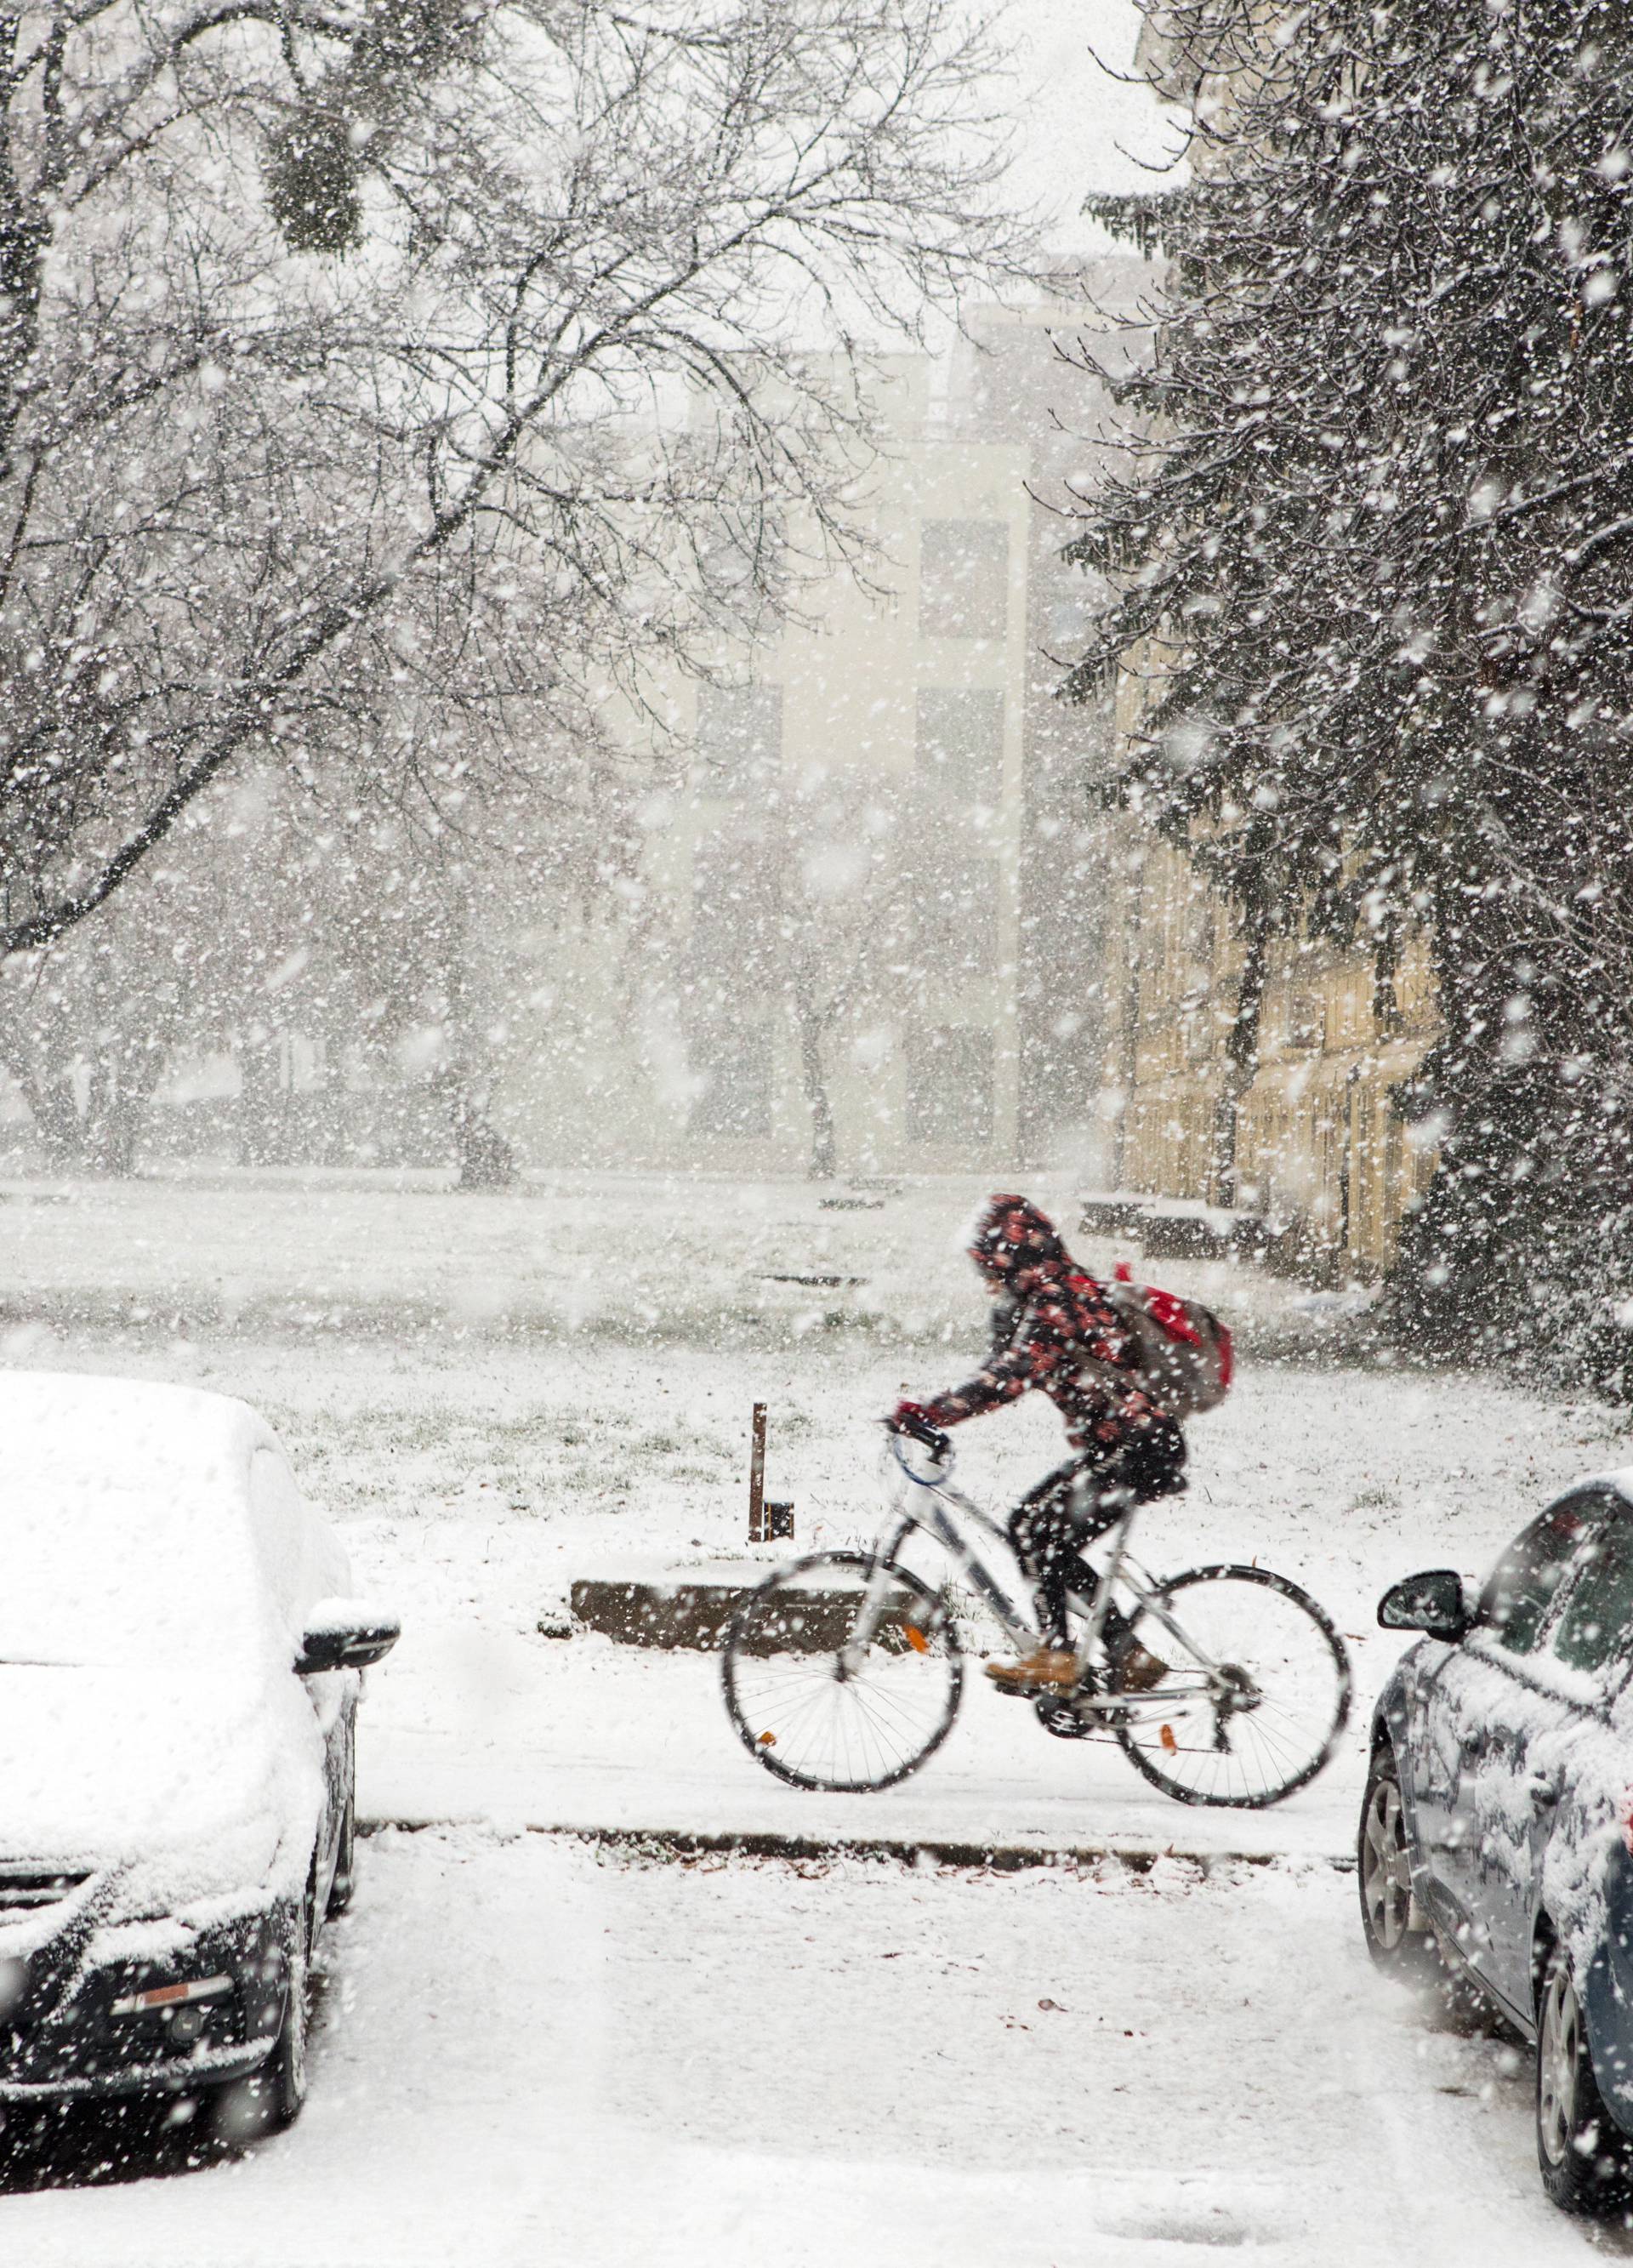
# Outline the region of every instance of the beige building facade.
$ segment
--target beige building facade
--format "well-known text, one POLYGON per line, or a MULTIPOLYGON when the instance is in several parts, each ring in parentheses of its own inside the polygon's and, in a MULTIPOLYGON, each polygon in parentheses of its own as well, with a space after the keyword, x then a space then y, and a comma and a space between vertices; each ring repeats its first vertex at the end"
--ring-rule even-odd
POLYGON ((604 922, 531 939, 533 1012, 511 1020, 497 1108, 506 1133, 531 1163, 603 1161, 745 1175, 812 1169, 867 1175, 979 1167, 1005 1172, 1050 1154, 1096 1116, 1100 1035, 1096 1024, 1107 822, 1090 808, 1084 773, 1106 763, 1112 719, 1058 704, 1059 663, 1081 644, 1096 593, 1058 555, 1072 531, 1057 504, 1100 463, 1096 387, 1062 361, 1056 342, 1084 320, 1084 297, 1136 303, 1144 266, 1118 258, 1057 301, 977 313, 951 354, 889 358, 872 379, 889 444, 868 479, 875 559, 864 577, 837 574, 804 600, 803 615, 749 650, 722 653, 710 681, 671 683, 661 695, 687 750, 682 774, 652 799, 622 934, 611 939, 604 922))
MULTIPOLYGON (((1117 821, 1105 932, 1102 1080, 1108 1132, 1101 1177, 1113 1188, 1262 1214, 1284 1261, 1317 1278, 1372 1280, 1389 1266, 1407 1214, 1423 1195, 1434 1167, 1434 1144, 1406 1123, 1391 1094, 1415 1070, 1439 1029, 1433 977, 1422 939, 1410 940, 1390 984, 1379 987, 1371 955, 1296 930, 1271 945, 1250 1081, 1239 1092, 1227 1050, 1242 992, 1243 946, 1232 908, 1183 852, 1128 819, 1117 821)), ((1167 99, 1190 108, 1204 98, 1204 81, 1146 21, 1141 31, 1136 64, 1167 99)), ((1116 741, 1125 747, 1145 711, 1147 655, 1128 655, 1114 695, 1116 741)), ((1206 83, 1207 99, 1229 104, 1229 79, 1206 83)))
POLYGON ((1108 1011, 1103 1087, 1109 1132, 1102 1168, 1109 1187, 1262 1214, 1287 1261, 1312 1275, 1371 1280, 1389 1264, 1405 1215, 1426 1186, 1434 1155, 1391 1104, 1391 1091, 1412 1073, 1438 1029, 1432 981, 1420 945, 1406 954, 1388 1003, 1378 1000, 1370 958, 1300 934, 1274 944, 1260 1011, 1256 1073, 1233 1106, 1227 1049, 1239 990, 1243 950, 1229 908, 1182 852, 1122 821, 1108 916, 1106 977, 1108 1011))

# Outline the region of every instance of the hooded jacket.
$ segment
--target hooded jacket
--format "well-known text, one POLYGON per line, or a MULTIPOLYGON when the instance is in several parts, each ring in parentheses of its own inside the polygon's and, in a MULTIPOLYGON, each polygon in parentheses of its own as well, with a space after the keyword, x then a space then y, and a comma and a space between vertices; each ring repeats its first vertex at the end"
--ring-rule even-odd
POLYGON ((998 1194, 981 1215, 970 1249, 983 1268, 1000 1279, 1003 1290, 993 1309, 991 1344, 982 1367, 971 1380, 922 1405, 928 1422, 943 1429, 1009 1403, 1034 1389, 1045 1393, 1060 1411, 1072 1447, 1107 1454, 1155 1422, 1171 1423, 1139 1384, 1134 1345, 1098 1282, 1076 1265, 1048 1217, 1022 1196, 998 1194), (1126 1393, 1110 1388, 1100 1366, 1129 1373, 1126 1393))

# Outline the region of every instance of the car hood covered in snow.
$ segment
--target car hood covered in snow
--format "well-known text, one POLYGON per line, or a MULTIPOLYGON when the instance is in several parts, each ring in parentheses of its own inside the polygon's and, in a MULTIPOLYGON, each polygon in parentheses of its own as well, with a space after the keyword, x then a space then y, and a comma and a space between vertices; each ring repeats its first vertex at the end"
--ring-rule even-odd
POLYGON ((95 1666, 0 1665, 0 1858, 119 1879, 107 1889, 108 1919, 243 1907, 277 1895, 299 1896, 323 1800, 321 1737, 309 1702, 294 1676, 95 1666))

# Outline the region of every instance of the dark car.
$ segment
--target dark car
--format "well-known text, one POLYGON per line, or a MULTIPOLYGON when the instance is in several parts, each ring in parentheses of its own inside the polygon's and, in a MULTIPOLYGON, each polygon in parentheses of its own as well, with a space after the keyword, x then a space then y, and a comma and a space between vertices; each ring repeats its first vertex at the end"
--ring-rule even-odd
POLYGON ((1538 2161, 1548 2193, 1569 2211, 1601 2212, 1626 2204, 1633 2175, 1633 1472, 1585 1482, 1548 1506, 1516 1538, 1473 1600, 1456 1572, 1438 1569, 1397 1583, 1379 1605, 1383 1626, 1424 1632, 1395 1668, 1376 1707, 1358 1844, 1360 1894, 1365 1939, 1379 1966, 1405 1978, 1438 1978, 1475 1992, 1535 2051, 1538 2161))
POLYGON ((349 1599, 348 1563, 332 1530, 304 1503, 276 1436, 246 1404, 213 1394, 115 1379, 0 1374, 0 2117, 9 2123, 102 2095, 188 2095, 229 2135, 292 2119, 305 2095, 308 1973, 322 1918, 345 1904, 351 1886, 355 1721, 362 1668, 395 1639, 395 1622, 349 1599))

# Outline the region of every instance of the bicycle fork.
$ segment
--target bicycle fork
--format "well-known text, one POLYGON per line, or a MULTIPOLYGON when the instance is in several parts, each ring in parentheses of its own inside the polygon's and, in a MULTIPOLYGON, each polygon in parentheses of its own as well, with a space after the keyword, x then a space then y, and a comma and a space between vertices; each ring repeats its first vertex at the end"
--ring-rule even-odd
POLYGON ((841 1683, 857 1675, 863 1668, 868 1651, 882 1623, 894 1572, 890 1561, 901 1538, 898 1537, 892 1546, 890 1555, 876 1557, 872 1564, 862 1597, 847 1640, 836 1657, 835 1675, 841 1683))

